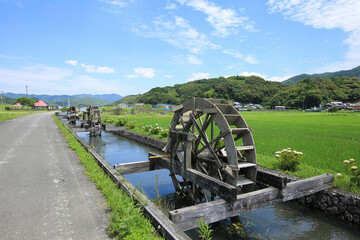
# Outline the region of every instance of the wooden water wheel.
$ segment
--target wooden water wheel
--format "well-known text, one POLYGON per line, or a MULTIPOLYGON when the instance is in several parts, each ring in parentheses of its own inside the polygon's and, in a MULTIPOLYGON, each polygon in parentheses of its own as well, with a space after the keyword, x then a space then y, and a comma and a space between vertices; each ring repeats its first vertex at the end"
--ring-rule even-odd
POLYGON ((102 123, 101 114, 100 110, 98 106, 89 106, 86 111, 83 112, 83 120, 81 124, 81 127, 85 127, 86 129, 90 129, 90 136, 94 136, 101 135, 101 131, 102 123))
POLYGON ((67 111, 67 115, 69 122, 70 125, 75 125, 77 120, 79 119, 78 115, 77 115, 75 106, 71 106, 67 111))
POLYGON ((212 181, 219 180, 236 188, 236 194, 251 191, 256 181, 256 155, 254 141, 250 129, 238 111, 228 103, 222 100, 215 99, 191 98, 178 107, 174 108, 174 115, 170 126, 168 141, 164 149, 165 152, 169 152, 171 157, 170 170, 175 189, 180 193, 189 196, 191 199, 208 200, 204 188, 211 192, 211 196, 220 195, 226 196, 226 193, 217 192, 211 191, 215 188, 210 184, 198 183, 204 179, 212 181), (203 176, 196 182, 198 178, 192 177, 190 182, 188 176, 190 168, 197 176, 203 176), (182 171, 172 169, 174 166, 180 164, 186 171, 182 171), (177 180, 176 175, 181 175, 183 179, 183 183, 177 180))

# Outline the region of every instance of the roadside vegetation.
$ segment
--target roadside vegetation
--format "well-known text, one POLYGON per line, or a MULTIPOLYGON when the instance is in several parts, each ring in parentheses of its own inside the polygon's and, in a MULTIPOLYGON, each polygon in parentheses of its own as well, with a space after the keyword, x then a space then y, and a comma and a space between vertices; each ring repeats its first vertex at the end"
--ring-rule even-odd
POLYGON ((34 113, 34 111, 28 110, 0 110, 0 122, 12 119, 25 115, 29 114, 34 113))
MULTIPOLYGON (((355 185, 350 183, 351 176, 344 165, 343 160, 354 159, 360 163, 360 113, 350 112, 338 112, 334 113, 322 112, 310 113, 312 112, 290 111, 283 112, 267 111, 252 111, 250 112, 241 112, 241 114, 252 129, 257 153, 258 162, 261 166, 300 177, 307 178, 326 173, 336 174, 339 173, 343 176, 335 179, 335 186, 347 190, 360 193, 360 189, 355 185), (294 149, 302 154, 295 167, 290 170, 282 170, 281 164, 276 156, 276 152, 289 148, 294 149)), ((109 119, 127 118, 127 121, 132 123, 136 126, 129 130, 166 140, 168 138, 145 130, 144 127, 157 125, 163 129, 167 129, 171 121, 173 114, 169 113, 162 114, 157 112, 142 112, 131 114, 131 110, 126 109, 119 115, 115 115, 110 111, 102 115, 106 122, 109 119)))
POLYGON ((85 173, 89 178, 103 194, 106 200, 107 205, 111 211, 109 217, 110 221, 108 227, 108 233, 112 238, 121 239, 161 239, 158 235, 148 219, 143 216, 140 206, 136 205, 131 197, 130 197, 122 190, 117 187, 117 186, 103 171, 98 165, 92 155, 85 149, 82 146, 70 132, 60 123, 59 119, 53 116, 54 120, 61 131, 65 136, 70 148, 75 151, 80 161, 85 167, 85 173))

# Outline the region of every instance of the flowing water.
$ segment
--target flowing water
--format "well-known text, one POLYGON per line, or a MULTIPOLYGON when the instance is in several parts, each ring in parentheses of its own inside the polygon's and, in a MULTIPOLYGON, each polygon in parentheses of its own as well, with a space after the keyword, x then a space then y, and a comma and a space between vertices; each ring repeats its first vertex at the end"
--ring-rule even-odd
MULTIPOLYGON (((239 223, 244 227, 247 236, 246 239, 274 239, 279 240, 286 239, 308 239, 337 240, 360 239, 360 230, 358 227, 349 225, 342 223, 335 218, 327 216, 318 210, 310 209, 293 202, 288 202, 252 211, 238 216, 239 223)), ((153 152, 160 155, 163 153, 155 149, 131 140, 122 137, 116 134, 107 132, 102 132, 102 137, 90 137, 88 132, 80 132, 76 133, 91 146, 112 165, 120 163, 143 161, 148 160, 148 152, 153 152)), ((162 197, 166 197, 171 204, 172 202, 174 190, 169 174, 169 170, 158 170, 148 172, 124 175, 130 182, 145 192, 150 199, 156 197, 155 184, 155 178, 158 178, 159 188, 159 192, 162 197)), ((213 239, 241 239, 241 228, 228 219, 211 225, 213 239)), ((198 239, 197 228, 186 232, 192 239, 198 239)))

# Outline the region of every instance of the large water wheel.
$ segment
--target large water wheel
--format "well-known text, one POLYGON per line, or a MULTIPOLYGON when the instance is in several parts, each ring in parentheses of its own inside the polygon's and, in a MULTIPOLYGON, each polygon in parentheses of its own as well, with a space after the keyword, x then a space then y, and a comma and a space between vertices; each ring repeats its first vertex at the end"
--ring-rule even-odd
POLYGON ((213 186, 206 186, 211 184, 200 184, 196 182, 194 177, 191 182, 187 178, 187 171, 182 171, 183 182, 179 182, 175 175, 180 173, 172 170, 172 167, 179 163, 186 169, 196 170, 199 176, 206 176, 223 182, 236 188, 236 193, 238 194, 252 190, 256 181, 256 152, 251 130, 237 110, 225 101, 216 99, 191 98, 178 107, 174 108, 174 115, 171 123, 168 141, 164 149, 165 152, 169 152, 171 157, 170 170, 174 186, 178 193, 184 194, 191 199, 208 200, 207 194, 204 189, 210 190, 212 199, 217 194, 212 191, 213 186))

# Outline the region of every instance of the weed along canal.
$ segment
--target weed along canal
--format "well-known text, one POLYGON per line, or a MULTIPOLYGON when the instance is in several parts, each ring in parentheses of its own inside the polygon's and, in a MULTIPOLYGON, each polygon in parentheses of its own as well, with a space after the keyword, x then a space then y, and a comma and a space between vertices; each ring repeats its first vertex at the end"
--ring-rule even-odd
MULTIPOLYGON (((355 226, 348 225, 340 222, 334 218, 325 215, 319 211, 305 207, 294 202, 288 202, 275 205, 272 205, 245 213, 231 219, 230 218, 211 224, 212 234, 212 239, 360 239, 360 230, 355 226)), ((93 148, 109 163, 113 166, 116 164, 134 162, 144 161, 148 160, 148 153, 151 152, 160 155, 164 154, 162 152, 142 144, 123 137, 115 133, 103 131, 101 136, 91 137, 89 132, 78 132, 77 135, 93 148)), ((142 191, 151 199, 162 198, 157 200, 165 207, 162 208, 172 210, 183 207, 183 203, 175 198, 175 192, 172 180, 169 176, 169 170, 165 169, 124 175, 132 184, 142 191)), ((185 232, 192 239, 200 239, 197 228, 185 232)))

